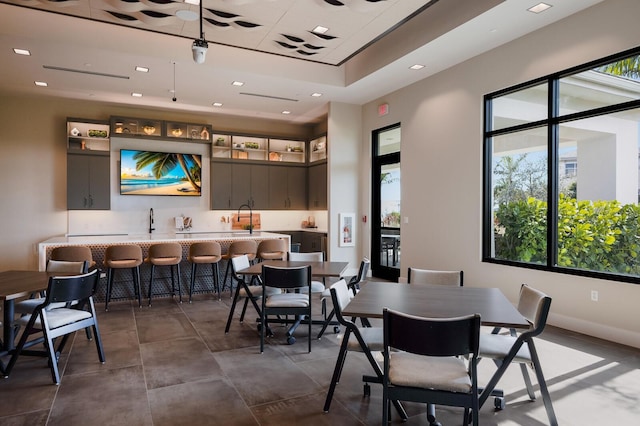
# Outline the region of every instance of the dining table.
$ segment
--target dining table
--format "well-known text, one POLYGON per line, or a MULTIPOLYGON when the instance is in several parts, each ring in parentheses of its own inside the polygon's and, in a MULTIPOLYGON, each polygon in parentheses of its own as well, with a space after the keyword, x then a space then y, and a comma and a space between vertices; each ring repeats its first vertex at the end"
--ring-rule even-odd
MULTIPOLYGON (((343 317, 382 318, 384 309, 386 308, 417 316, 432 318, 445 318, 463 316, 473 314, 481 314, 481 325, 512 329, 525 329, 530 327, 530 323, 526 319, 498 288, 431 285, 367 281, 360 284, 362 288, 353 298, 342 311, 343 317)), ((503 390, 485 388, 480 390, 482 399, 486 400, 487 396, 503 397, 503 390)), ((436 424, 434 406, 429 404, 427 416, 430 424, 436 424)), ((365 375, 362 381, 375 383, 381 379, 377 377, 365 375)))
MULTIPOLYGON (((55 274, 43 271, 21 270, 0 271, 0 300, 3 304, 3 337, 0 346, 0 358, 10 354, 15 348, 15 328, 13 325, 15 310, 14 312, 15 301, 28 297, 34 293, 38 293, 47 289, 49 278, 55 274)), ((4 374, 3 366, 0 360, 0 368, 4 374)))

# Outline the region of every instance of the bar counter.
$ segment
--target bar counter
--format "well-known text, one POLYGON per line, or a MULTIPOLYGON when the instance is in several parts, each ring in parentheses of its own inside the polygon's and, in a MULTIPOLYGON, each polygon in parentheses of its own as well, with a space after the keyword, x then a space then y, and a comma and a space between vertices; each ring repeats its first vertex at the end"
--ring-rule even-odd
MULTIPOLYGON (((143 257, 147 257, 149 247, 153 244, 167 242, 176 242, 182 245, 183 251, 183 260, 180 266, 181 270, 181 282, 183 294, 187 294, 190 275, 190 266, 187 260, 190 245, 195 242, 210 241, 217 241, 221 246, 223 254, 227 252, 228 247, 233 241, 244 240, 254 240, 258 243, 263 240, 279 238, 285 239, 290 248, 290 235, 269 232, 255 231, 251 235, 247 230, 237 232, 184 232, 168 233, 134 234, 86 235, 53 237, 38 244, 39 270, 46 271, 46 264, 52 250, 57 247, 66 246, 88 246, 91 250, 93 259, 98 268, 104 269, 103 261, 106 248, 111 245, 128 244, 138 244, 142 249, 143 257)), ((211 290, 213 286, 210 272, 202 275, 199 269, 194 293, 198 293, 211 290)), ((112 298, 133 298, 131 283, 114 286, 112 298)), ((147 288, 150 277, 150 265, 143 264, 140 271, 143 296, 147 295, 147 288)), ((96 295, 96 300, 103 300, 106 284, 103 279, 96 295)), ((154 295, 156 284, 166 288, 160 271, 154 280, 154 295)), ((130 273, 121 271, 115 280, 130 279, 130 273)), ((221 281, 226 267, 226 261, 220 261, 221 281)), ((156 293, 163 293, 167 290, 161 290, 156 293)))

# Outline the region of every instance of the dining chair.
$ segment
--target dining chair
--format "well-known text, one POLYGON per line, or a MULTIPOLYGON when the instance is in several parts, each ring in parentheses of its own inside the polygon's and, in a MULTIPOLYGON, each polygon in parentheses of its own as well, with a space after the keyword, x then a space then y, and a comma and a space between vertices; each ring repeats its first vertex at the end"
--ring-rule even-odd
POLYGON ((463 286, 463 271, 432 270, 409 267, 408 269, 407 282, 411 284, 447 285, 459 286, 463 286))
POLYGON ((66 344, 70 335, 76 331, 88 328, 92 328, 99 359, 101 363, 105 363, 105 357, 98 325, 93 297, 99 280, 99 271, 95 269, 88 273, 79 275, 50 277, 44 302, 36 307, 32 314, 20 318, 16 321, 25 327, 5 371, 5 377, 9 376, 20 354, 26 349, 43 342, 45 350, 41 352, 30 350, 30 355, 37 354, 48 358, 54 384, 60 384, 60 375, 58 367, 58 359, 66 344), (51 305, 60 303, 69 306, 51 309, 51 305), (29 336, 42 332, 42 336, 29 340, 29 336), (59 337, 63 337, 56 348, 55 344, 59 337))
POLYGON ((479 314, 450 318, 427 318, 410 315, 385 308, 383 312, 383 354, 384 358, 383 385, 382 424, 387 424, 390 419, 389 402, 393 400, 421 402, 431 405, 437 404, 464 408, 463 426, 469 424, 469 410, 471 410, 471 421, 474 426, 478 426, 479 422, 478 416, 479 406, 477 371, 480 326, 481 322, 479 314))
MULTIPOLYGON (((370 260, 366 257, 361 261, 357 275, 351 278, 347 285, 353 297, 359 292, 360 284, 366 279, 370 265, 370 260)), ((339 333, 340 330, 339 325, 332 322, 335 315, 335 302, 334 304, 334 309, 327 315, 325 315, 325 319, 322 328, 317 337, 319 339, 321 338, 329 325, 334 325, 334 333, 339 333)), ((330 289, 326 289, 322 294, 322 309, 323 315, 326 311, 326 301, 331 299, 330 289)), ((370 324, 367 318, 361 318, 362 326, 370 327, 370 324)), ((355 317, 350 320, 355 323, 355 317)))
MULTIPOLYGON (((226 253, 222 254, 222 259, 227 261, 227 265, 225 270, 225 274, 223 279, 222 290, 226 287, 227 279, 231 270, 232 263, 231 259, 239 256, 246 255, 250 263, 255 260, 257 253, 257 242, 253 240, 239 240, 237 241, 233 241, 229 246, 226 253)), ((233 274, 231 274, 230 291, 233 296, 233 274)))
POLYGON ((216 241, 212 241, 208 242, 200 242, 192 243, 189 248, 189 252, 187 260, 191 263, 191 277, 189 291, 189 303, 192 303, 192 296, 196 280, 197 266, 201 264, 210 264, 212 269, 212 278, 214 286, 214 292, 218 292, 218 298, 220 301, 219 270, 219 262, 221 259, 221 245, 216 241))
MULTIPOLYGON (((47 262, 46 271, 52 273, 77 274, 82 274, 87 272, 89 266, 88 261, 65 261, 51 260, 51 259, 47 262)), ((20 301, 14 304, 14 311, 15 313, 24 315, 33 313, 36 307, 44 302, 46 293, 44 292, 38 297, 34 297, 20 301)), ((66 306, 64 303, 56 302, 49 305, 47 309, 53 309, 66 306)))
MULTIPOLYGON (((543 399, 544 404, 551 426, 556 426, 558 422, 553 408, 551 399, 534 342, 534 338, 544 331, 552 299, 546 294, 523 283, 521 287, 517 309, 530 322, 530 328, 519 333, 515 329, 511 329, 508 335, 500 334, 500 328, 494 328, 492 333, 483 333, 480 337, 480 358, 488 358, 494 360, 498 368, 483 391, 480 400, 480 407, 492 395, 495 387, 511 363, 519 363, 529 397, 532 401, 536 399, 534 390, 526 366, 531 366, 535 372, 543 399)), ((494 407, 500 409, 504 408, 504 400, 503 395, 497 395, 494 401, 494 407)))
POLYGON ((160 267, 169 266, 171 278, 171 296, 175 296, 176 282, 179 296, 180 303, 182 303, 182 295, 180 279, 180 263, 182 260, 182 246, 178 243, 157 243, 149 247, 148 255, 143 262, 151 264, 151 274, 149 283, 148 296, 149 301, 147 305, 151 306, 153 285, 154 279, 154 274, 156 267, 160 267))
MULTIPOLYGON (((236 273, 249 267, 250 263, 247 255, 244 255, 231 258, 232 268, 232 274, 238 283, 236 289, 225 328, 225 333, 228 333, 235 310, 237 302, 244 299, 244 302, 239 322, 243 322, 247 307, 250 301, 253 305, 259 318, 261 317, 261 309, 257 301, 262 297, 263 287, 260 285, 258 276, 251 276, 248 283, 244 275, 236 273)), ((267 287, 266 292, 268 296, 280 293, 280 289, 267 287)))
POLYGON ((311 311, 312 305, 311 298, 312 294, 311 287, 311 266, 289 267, 276 267, 262 264, 262 294, 260 338, 260 353, 264 352, 264 339, 268 326, 268 316, 273 315, 294 315, 295 319, 286 334, 288 344, 296 343, 293 334, 305 316, 309 317, 308 326, 308 351, 311 352, 311 311), (267 287, 282 289, 282 293, 267 295, 267 287), (295 290, 307 289, 304 293, 295 290))
MULTIPOLYGON (((288 261, 307 262, 325 262, 325 256, 324 252, 308 252, 304 253, 294 252, 288 252, 288 261)), ((311 289, 312 293, 322 293, 325 289, 325 281, 323 277, 323 281, 312 280, 311 289)), ((306 289, 302 289, 301 292, 307 291, 306 289)))
MULTIPOLYGON (((341 343, 330 385, 327 394, 323 410, 328 413, 335 389, 340 379, 348 351, 364 353, 376 376, 363 376, 365 397, 370 395, 370 387, 369 382, 382 383, 383 373, 372 352, 384 350, 383 339, 383 327, 372 327, 360 328, 355 323, 343 317, 342 310, 351 300, 352 294, 345 280, 342 279, 331 285, 329 291, 334 306, 333 311, 340 325, 344 327, 345 331, 341 338, 341 343)), ((407 420, 407 414, 398 402, 393 401, 403 420, 407 420)))
POLYGON ((143 256, 141 246, 134 244, 125 244, 123 245, 111 245, 106 248, 104 259, 104 265, 107 270, 107 288, 105 298, 105 311, 108 311, 108 306, 111 300, 114 281, 116 271, 120 270, 129 269, 132 275, 133 288, 133 292, 138 299, 139 307, 142 307, 142 299, 140 275, 140 266, 143 262, 143 256))

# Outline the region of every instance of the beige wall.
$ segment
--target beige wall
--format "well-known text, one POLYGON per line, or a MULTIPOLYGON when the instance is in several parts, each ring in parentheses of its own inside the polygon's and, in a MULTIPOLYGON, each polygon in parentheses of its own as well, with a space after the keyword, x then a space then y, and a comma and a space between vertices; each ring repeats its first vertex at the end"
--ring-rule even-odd
MULTIPOLYGON (((213 124, 215 131, 252 133, 294 138, 309 138, 313 132, 313 125, 296 125, 268 120, 243 118, 220 115, 126 108, 119 106, 44 97, 29 98, 0 95, 0 180, 2 189, 0 207, 0 270, 37 268, 36 244, 51 237, 64 235, 80 221, 93 222, 101 229, 111 221, 138 223, 142 233, 147 225, 149 203, 166 204, 166 200, 151 201, 147 198, 139 197, 139 203, 125 202, 112 203, 112 210, 105 212, 66 212, 66 117, 79 117, 89 119, 107 119, 112 115, 164 119, 178 121, 213 124)), ((215 221, 214 212, 208 212, 208 199, 204 200, 177 200, 185 205, 182 210, 167 210, 162 223, 169 224, 172 215, 200 213, 209 221, 215 221)), ((302 220, 308 216, 309 212, 284 212, 279 218, 278 224, 291 224, 291 230, 299 227, 302 220)), ((319 226, 326 227, 326 218, 319 212, 314 212, 319 226)), ((115 165, 112 169, 112 193, 117 192, 114 185, 117 180, 115 165)))
MULTIPOLYGON (((635 0, 609 0, 569 18, 365 105, 363 111, 363 152, 370 158, 370 131, 400 121, 402 126, 402 215, 409 218, 409 223, 402 226, 402 275, 406 277, 406 266, 448 269, 464 269, 465 285, 500 287, 511 300, 516 301, 520 284, 525 282, 553 296, 551 324, 635 346, 640 348, 640 286, 632 284, 481 263, 482 184, 482 96, 487 93, 539 77, 637 46, 640 40, 636 19, 640 14, 640 3, 635 0), (390 114, 379 119, 376 108, 382 102, 390 103, 390 114), (598 290, 600 302, 591 302, 590 290, 598 290)), ((363 186, 370 179, 368 170, 361 180, 363 186)), ((368 196, 362 205, 371 205, 368 196)))

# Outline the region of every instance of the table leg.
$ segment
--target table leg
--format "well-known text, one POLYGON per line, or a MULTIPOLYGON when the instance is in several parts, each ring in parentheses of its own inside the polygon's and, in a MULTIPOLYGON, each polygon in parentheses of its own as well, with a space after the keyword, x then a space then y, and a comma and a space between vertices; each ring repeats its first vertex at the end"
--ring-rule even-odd
POLYGON ((15 339, 13 321, 14 323, 14 305, 13 300, 5 300, 3 310, 3 343, 2 352, 9 352, 15 348, 14 343, 15 339))

